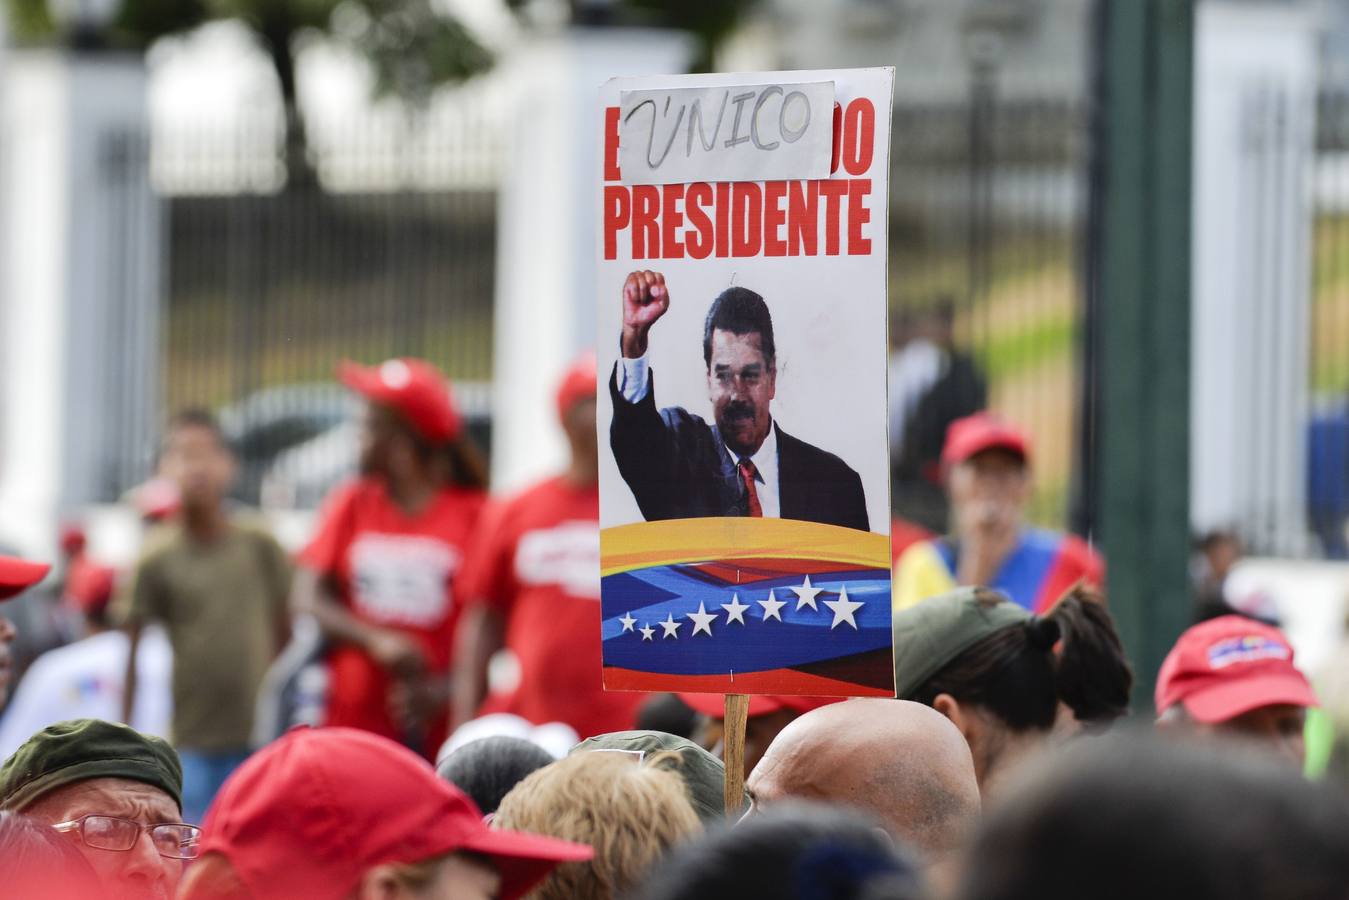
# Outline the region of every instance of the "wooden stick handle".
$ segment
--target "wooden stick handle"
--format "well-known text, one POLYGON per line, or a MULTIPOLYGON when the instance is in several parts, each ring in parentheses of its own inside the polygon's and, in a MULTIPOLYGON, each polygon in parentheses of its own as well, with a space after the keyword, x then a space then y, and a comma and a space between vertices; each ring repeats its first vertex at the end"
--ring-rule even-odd
POLYGON ((725 767, 724 792, 724 803, 726 815, 731 818, 738 818, 743 808, 744 780, 744 750, 749 696, 742 694, 726 694, 724 700, 723 744, 725 767))

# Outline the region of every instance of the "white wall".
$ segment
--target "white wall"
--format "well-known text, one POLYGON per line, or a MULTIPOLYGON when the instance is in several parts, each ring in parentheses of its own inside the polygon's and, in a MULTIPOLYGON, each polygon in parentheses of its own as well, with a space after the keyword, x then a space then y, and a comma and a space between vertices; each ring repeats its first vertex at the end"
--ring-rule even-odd
POLYGON ((566 459, 565 445, 557 423, 553 396, 558 377, 576 354, 593 345, 599 155, 602 145, 599 87, 609 77, 683 72, 690 57, 690 44, 683 36, 668 31, 577 29, 526 38, 499 64, 513 118, 506 129, 507 147, 498 204, 495 346, 495 409, 492 468, 495 488, 510 490, 560 469, 566 459))
MULTIPOLYGON (((114 428, 148 429, 157 362, 153 313, 159 301, 160 220, 142 168, 117 162, 108 136, 116 131, 134 140, 144 126, 145 75, 140 60, 121 56, 72 57, 58 51, 24 51, 9 55, 0 99, 0 269, 0 540, 35 556, 51 556, 60 515, 97 499, 104 438, 114 428)), ((123 144, 120 149, 134 155, 136 147, 123 144)))
POLYGON ((1308 402, 1308 351, 1310 183, 1316 83, 1316 35, 1313 16, 1294 3, 1200 3, 1196 25, 1192 248, 1191 517, 1197 530, 1234 526, 1263 553, 1299 555, 1305 548, 1306 421, 1308 402))

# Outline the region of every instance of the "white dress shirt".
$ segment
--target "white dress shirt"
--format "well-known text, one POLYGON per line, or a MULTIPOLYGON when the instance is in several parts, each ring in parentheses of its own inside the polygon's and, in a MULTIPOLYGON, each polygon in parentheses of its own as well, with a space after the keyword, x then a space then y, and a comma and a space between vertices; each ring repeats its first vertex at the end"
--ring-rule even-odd
MULTIPOLYGON (((778 447, 775 427, 771 421, 768 433, 758 450, 749 458, 757 469, 756 492, 764 517, 780 517, 780 497, 778 467, 778 447)), ((621 395, 627 402, 634 404, 642 402, 646 397, 650 389, 649 361, 646 354, 636 359, 630 359, 620 355, 620 363, 617 373, 618 388, 621 395)), ((727 446, 727 451, 734 463, 738 464, 741 458, 727 446)))
MULTIPOLYGON (((768 433, 757 452, 750 457, 757 471, 756 492, 764 517, 780 517, 780 500, 778 470, 778 446, 774 424, 770 421, 768 433)), ((731 459, 738 463, 741 458, 727 446, 731 459)))

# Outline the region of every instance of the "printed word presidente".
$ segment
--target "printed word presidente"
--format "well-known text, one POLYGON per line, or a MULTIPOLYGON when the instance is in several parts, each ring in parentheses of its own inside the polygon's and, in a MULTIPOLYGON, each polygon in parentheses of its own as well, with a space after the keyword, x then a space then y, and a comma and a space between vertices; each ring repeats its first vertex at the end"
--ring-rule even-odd
POLYGON ((605 260, 617 259, 620 239, 626 243, 632 260, 649 259, 863 255, 871 254, 872 244, 864 229, 871 221, 872 181, 868 176, 875 154, 875 107, 868 98, 859 98, 833 109, 833 148, 830 171, 855 177, 797 181, 735 182, 699 182, 656 185, 622 185, 619 163, 619 107, 606 109, 602 223, 605 260))

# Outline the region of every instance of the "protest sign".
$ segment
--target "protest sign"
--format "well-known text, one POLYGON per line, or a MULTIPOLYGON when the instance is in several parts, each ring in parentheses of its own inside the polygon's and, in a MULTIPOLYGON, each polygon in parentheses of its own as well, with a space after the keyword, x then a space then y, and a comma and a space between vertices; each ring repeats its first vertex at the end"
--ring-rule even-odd
POLYGON ((893 69, 619 78, 602 88, 605 130, 601 173, 598 433, 601 465, 601 548, 604 680, 606 689, 893 697, 887 425, 887 180, 893 69))

